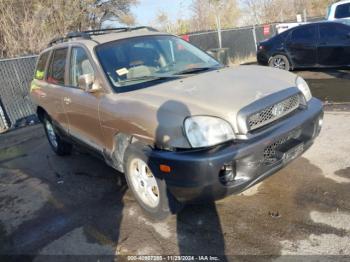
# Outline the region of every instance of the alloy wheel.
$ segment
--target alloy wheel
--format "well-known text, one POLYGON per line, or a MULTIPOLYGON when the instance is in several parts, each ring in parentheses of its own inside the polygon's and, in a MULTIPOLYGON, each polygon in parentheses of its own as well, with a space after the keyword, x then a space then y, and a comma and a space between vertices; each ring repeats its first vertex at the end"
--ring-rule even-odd
POLYGON ((130 175, 133 188, 135 192, 142 201, 142 202, 150 207, 154 208, 158 205, 160 200, 159 191, 158 185, 156 179, 151 171, 147 165, 143 160, 136 158, 131 161, 130 166, 130 175))
POLYGON ((47 120, 45 122, 45 126, 47 133, 48 138, 51 145, 56 148, 58 147, 57 137, 53 128, 52 124, 47 120))
POLYGON ((275 58, 274 58, 273 62, 273 66, 276 68, 285 70, 286 66, 286 64, 283 58, 279 57, 275 58))

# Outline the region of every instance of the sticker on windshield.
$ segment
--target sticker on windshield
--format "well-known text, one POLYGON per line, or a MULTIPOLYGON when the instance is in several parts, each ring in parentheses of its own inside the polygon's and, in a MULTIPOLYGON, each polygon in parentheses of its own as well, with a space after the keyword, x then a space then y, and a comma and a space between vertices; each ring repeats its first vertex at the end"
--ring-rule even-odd
POLYGON ((123 68, 116 70, 116 73, 120 76, 125 75, 129 72, 128 71, 126 68, 123 68))

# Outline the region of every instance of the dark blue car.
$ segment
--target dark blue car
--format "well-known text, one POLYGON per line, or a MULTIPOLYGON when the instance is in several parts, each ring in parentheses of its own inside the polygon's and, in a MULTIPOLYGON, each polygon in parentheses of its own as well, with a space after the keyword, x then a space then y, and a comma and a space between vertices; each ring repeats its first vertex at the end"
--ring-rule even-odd
POLYGON ((292 70, 298 68, 327 67, 350 66, 350 26, 343 22, 332 22, 326 21, 321 22, 306 24, 288 30, 265 41, 261 42, 258 46, 257 59, 259 64, 278 68, 286 70, 292 70))

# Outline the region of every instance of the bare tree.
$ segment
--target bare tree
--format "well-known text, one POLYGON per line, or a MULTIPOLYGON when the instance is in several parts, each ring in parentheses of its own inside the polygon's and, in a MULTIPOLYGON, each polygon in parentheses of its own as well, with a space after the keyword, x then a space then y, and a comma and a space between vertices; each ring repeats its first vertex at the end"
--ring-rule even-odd
POLYGON ((336 1, 334 0, 242 0, 242 4, 243 24, 258 24, 278 22, 282 22, 286 20, 295 20, 297 14, 303 14, 304 12, 309 16, 313 17, 318 16, 325 16, 327 6, 336 1))
POLYGON ((228 27, 232 27, 236 26, 239 18, 240 13, 238 5, 236 0, 193 0, 192 5, 192 9, 193 15, 190 22, 191 26, 191 30, 196 31, 213 29, 217 29, 218 25, 218 15, 220 18, 220 23, 223 28, 228 27))
POLYGON ((166 12, 162 10, 159 10, 153 23, 155 27, 162 31, 168 32, 172 32, 172 28, 173 26, 166 12))
POLYGON ((96 28, 100 28, 102 22, 108 19, 114 19, 131 26, 135 21, 130 11, 131 5, 137 4, 137 0, 15 0, 0 0, 0 57, 11 57, 21 55, 37 53, 44 48, 49 40, 55 37, 64 35, 70 31, 79 31, 96 28))

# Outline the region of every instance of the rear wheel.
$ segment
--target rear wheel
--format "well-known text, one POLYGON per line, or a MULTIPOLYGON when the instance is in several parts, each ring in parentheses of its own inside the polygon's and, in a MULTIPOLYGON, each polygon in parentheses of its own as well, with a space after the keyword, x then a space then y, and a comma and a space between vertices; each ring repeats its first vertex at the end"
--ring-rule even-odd
POLYGON ((127 149, 124 158, 124 167, 126 179, 129 187, 133 193, 136 200, 146 213, 155 219, 163 219, 172 214, 180 212, 183 206, 183 205, 176 200, 167 189, 166 182, 155 175, 154 174, 149 166, 150 164, 147 156, 143 152, 142 145, 138 144, 131 144, 127 149))
POLYGON ((50 118, 46 115, 43 120, 44 127, 47 138, 51 147, 56 154, 62 156, 71 154, 72 150, 72 144, 67 142, 63 140, 59 134, 56 131, 54 127, 50 118))
POLYGON ((289 71, 291 69, 289 61, 287 57, 283 55, 276 55, 272 57, 269 62, 269 66, 272 67, 280 69, 289 71))

